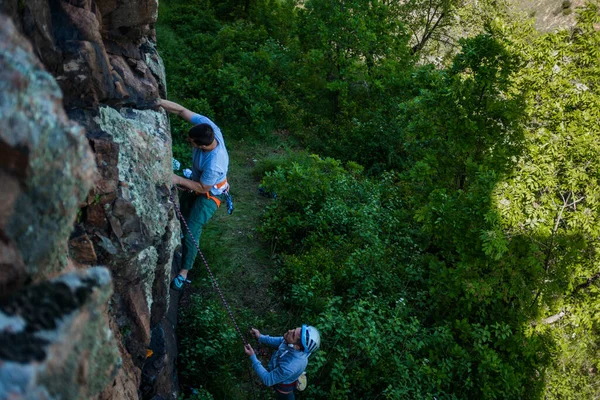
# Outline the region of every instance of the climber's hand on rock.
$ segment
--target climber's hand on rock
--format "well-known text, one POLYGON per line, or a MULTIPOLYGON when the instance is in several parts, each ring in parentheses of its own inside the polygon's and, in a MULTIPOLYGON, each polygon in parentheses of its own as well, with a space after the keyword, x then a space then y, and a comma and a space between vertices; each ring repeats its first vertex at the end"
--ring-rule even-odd
POLYGON ((171 178, 172 184, 172 185, 176 185, 180 184, 181 179, 182 178, 177 175, 173 173, 171 178))
POLYGON ((244 352, 249 356, 253 356, 255 353, 251 345, 247 344, 244 348, 244 352))
POLYGON ((158 98, 158 99, 153 100, 149 108, 155 111, 161 111, 162 105, 161 107, 161 103, 162 99, 158 98))

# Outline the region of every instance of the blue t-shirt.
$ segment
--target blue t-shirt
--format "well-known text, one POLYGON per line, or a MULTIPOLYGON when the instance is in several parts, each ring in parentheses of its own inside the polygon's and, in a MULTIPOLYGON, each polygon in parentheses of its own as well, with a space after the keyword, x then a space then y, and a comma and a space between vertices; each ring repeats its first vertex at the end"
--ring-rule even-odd
POLYGON ((195 113, 191 119, 191 123, 195 125, 204 123, 208 124, 212 127, 217 143, 217 147, 210 151, 206 152, 193 147, 192 162, 192 180, 199 182, 205 185, 214 186, 211 190, 211 195, 218 195, 222 193, 226 187, 219 188, 215 188, 214 185, 223 182, 226 178, 228 170, 229 158, 221 131, 217 125, 212 122, 209 118, 195 113))

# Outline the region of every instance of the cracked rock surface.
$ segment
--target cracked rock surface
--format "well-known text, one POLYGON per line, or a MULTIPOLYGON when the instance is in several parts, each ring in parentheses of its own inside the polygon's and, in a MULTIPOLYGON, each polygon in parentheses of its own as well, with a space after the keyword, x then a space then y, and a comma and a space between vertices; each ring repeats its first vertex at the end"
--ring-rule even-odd
POLYGON ((7 0, 0 3, 0 180, 3 188, 0 199, 0 400, 6 392, 23 399, 81 398, 100 399, 175 398, 178 389, 174 372, 176 349, 173 325, 166 317, 171 301, 169 289, 174 251, 179 244, 179 226, 169 200, 171 165, 171 137, 166 113, 157 107, 158 97, 166 97, 164 68, 156 49, 154 28, 158 7, 158 0, 135 0, 117 3, 113 0, 7 0), (146 357, 148 348, 154 348, 159 341, 166 350, 160 353, 160 363, 146 357))

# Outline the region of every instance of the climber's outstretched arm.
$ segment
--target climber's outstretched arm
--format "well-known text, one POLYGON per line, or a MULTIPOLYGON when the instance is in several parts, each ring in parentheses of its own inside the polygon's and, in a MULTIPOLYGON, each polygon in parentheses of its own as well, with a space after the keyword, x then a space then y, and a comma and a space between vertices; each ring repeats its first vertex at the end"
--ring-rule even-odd
POLYGON ((187 121, 190 122, 195 113, 194 113, 182 106, 174 102, 168 100, 160 99, 159 101, 159 105, 164 108, 167 112, 171 113, 176 114, 183 118, 187 121))

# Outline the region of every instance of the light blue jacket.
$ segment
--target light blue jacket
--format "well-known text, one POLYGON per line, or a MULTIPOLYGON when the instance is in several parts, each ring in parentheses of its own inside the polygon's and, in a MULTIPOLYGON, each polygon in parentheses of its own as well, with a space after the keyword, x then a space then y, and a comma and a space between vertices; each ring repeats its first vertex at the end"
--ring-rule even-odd
POLYGON ((267 335, 260 335, 258 342, 271 347, 277 347, 277 351, 273 355, 268 365, 268 370, 264 368, 255 355, 251 356, 252 366, 264 384, 269 387, 280 383, 285 384, 289 384, 297 380, 300 375, 304 372, 308 363, 308 354, 300 350, 296 350, 293 346, 285 343, 283 337, 271 337, 267 335))

